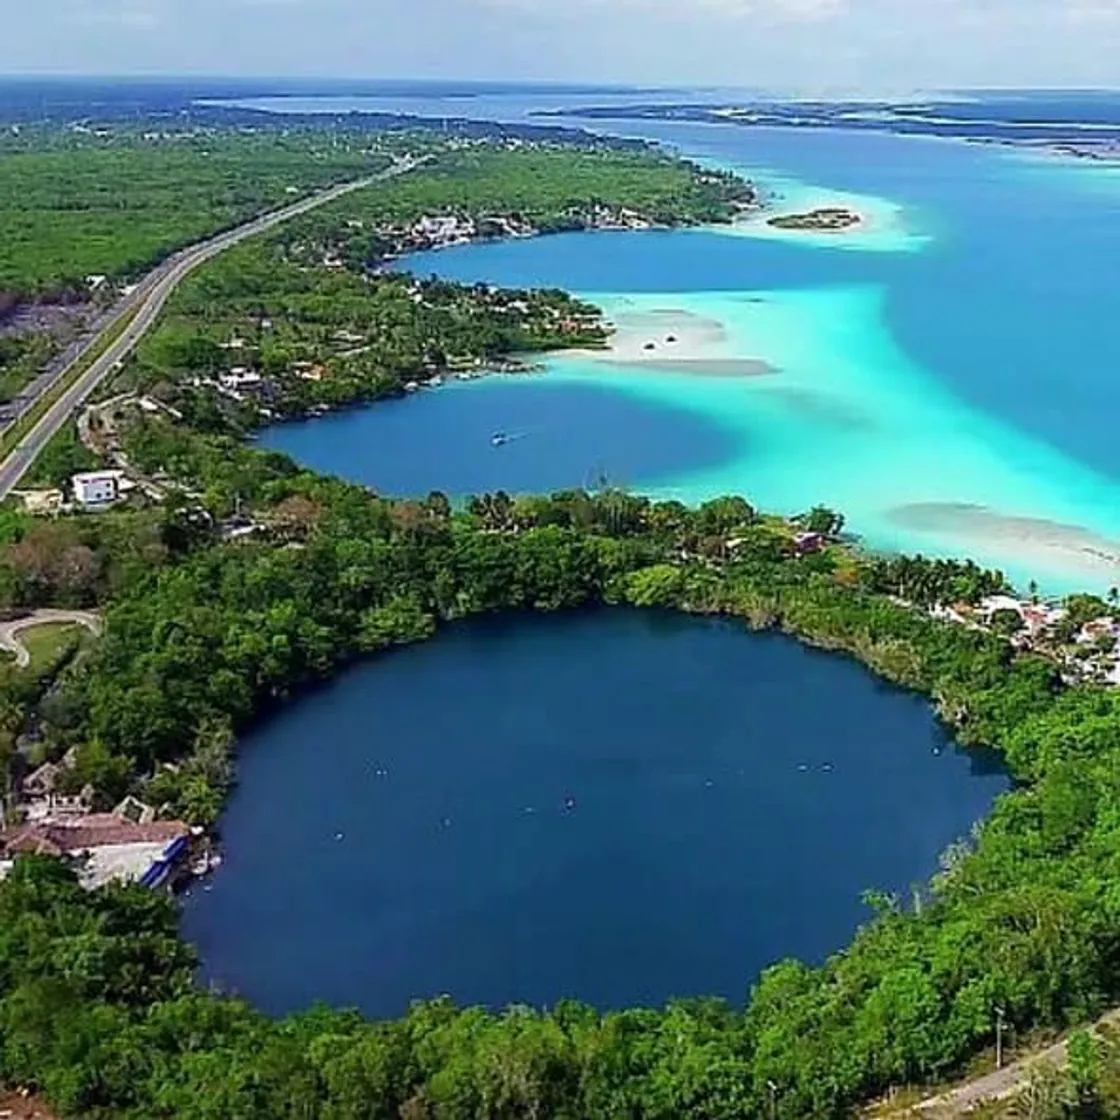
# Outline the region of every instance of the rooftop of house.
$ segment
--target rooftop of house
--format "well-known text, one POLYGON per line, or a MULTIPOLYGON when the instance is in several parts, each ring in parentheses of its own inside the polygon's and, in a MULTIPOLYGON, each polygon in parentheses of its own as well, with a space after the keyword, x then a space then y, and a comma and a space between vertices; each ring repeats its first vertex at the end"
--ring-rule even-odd
POLYGON ((105 469, 96 471, 80 472, 73 475, 71 480, 74 485, 91 484, 107 481, 114 481, 119 482, 123 477, 123 471, 116 469, 105 469))
POLYGON ((1022 613, 1025 604, 1009 595, 995 595, 985 598, 980 604, 981 611, 988 614, 993 614, 1000 611, 1012 611, 1016 613, 1022 613))
POLYGON ((164 858, 170 842, 157 841, 121 844, 93 849, 79 866, 79 877, 82 885, 89 889, 95 889, 113 881, 130 881, 142 879, 152 866, 164 858))
POLYGON ((73 821, 44 821, 18 826, 0 833, 0 842, 6 854, 31 853, 57 855, 72 855, 97 848, 139 844, 165 844, 190 833, 190 827, 180 821, 153 821, 143 824, 123 820, 114 813, 91 814, 73 821))

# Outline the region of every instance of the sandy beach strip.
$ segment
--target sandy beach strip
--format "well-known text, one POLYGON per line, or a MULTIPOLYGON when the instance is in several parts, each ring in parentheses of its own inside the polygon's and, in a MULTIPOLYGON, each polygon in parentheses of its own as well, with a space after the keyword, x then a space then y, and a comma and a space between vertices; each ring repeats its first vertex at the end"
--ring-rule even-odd
POLYGON ((719 321, 682 308, 665 307, 644 309, 628 308, 618 310, 611 319, 614 330, 605 348, 564 351, 561 356, 575 357, 620 370, 636 370, 708 377, 756 377, 776 373, 775 368, 763 359, 737 354, 725 326, 719 321))
POLYGON ((1108 539, 1083 527, 1039 518, 1003 514, 983 506, 964 503, 930 502, 904 505, 891 510, 888 515, 891 521, 904 528, 955 538, 978 547, 1004 551, 1013 548, 1021 561, 1088 577, 1120 579, 1120 541, 1108 539))

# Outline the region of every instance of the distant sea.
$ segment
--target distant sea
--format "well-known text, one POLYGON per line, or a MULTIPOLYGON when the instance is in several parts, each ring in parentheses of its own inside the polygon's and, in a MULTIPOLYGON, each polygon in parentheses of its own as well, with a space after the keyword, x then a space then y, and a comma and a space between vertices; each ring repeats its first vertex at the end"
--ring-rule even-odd
MULTIPOLYGON (((722 323, 735 356, 761 359, 775 371, 767 377, 711 379, 618 370, 567 359, 551 361, 547 375, 531 381, 495 380, 266 433, 265 443, 396 494, 489 485, 517 491, 581 483, 599 472, 644 492, 694 501, 726 491, 741 492, 763 507, 793 513, 817 501, 837 506, 871 547, 976 557, 1054 592, 1120 583, 1120 443, 1115 436, 1116 371, 1120 366, 1120 333, 1113 304, 1120 284, 1120 166, 1012 147, 851 129, 751 128, 652 121, 582 121, 560 120, 662 141, 686 155, 754 177, 779 209, 834 203, 853 206, 870 219, 861 232, 835 237, 779 234, 760 223, 738 231, 580 235, 468 247, 416 257, 406 263, 418 272, 504 284, 564 286, 601 303, 610 312, 673 309, 722 323), (486 434, 513 423, 527 438, 496 457, 486 434)), ((534 108, 603 104, 604 93, 553 94, 506 89, 455 100, 457 113, 523 122, 534 108)), ((1071 99, 1027 95, 962 101, 969 118, 1069 118, 1071 99)), ((417 96, 333 101, 337 105, 439 115, 447 92, 437 102, 417 96)), ((1120 120, 1120 98, 1093 97, 1094 120, 1120 120)))

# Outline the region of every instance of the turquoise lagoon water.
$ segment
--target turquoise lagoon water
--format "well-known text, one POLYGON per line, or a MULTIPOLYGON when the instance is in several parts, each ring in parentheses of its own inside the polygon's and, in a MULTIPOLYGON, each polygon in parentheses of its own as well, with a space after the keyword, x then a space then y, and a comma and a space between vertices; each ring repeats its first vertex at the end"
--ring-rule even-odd
POLYGON ((831 203, 854 206, 870 218, 861 232, 837 236, 779 233, 756 221, 732 230, 578 235, 466 247, 411 258, 414 271, 502 284, 563 286, 596 301, 612 316, 671 312, 722 328, 721 357, 766 362, 765 376, 705 377, 571 357, 553 358, 542 378, 493 380, 421 395, 403 404, 271 431, 265 441, 313 463, 402 494, 437 487, 464 494, 476 478, 517 491, 581 483, 598 470, 643 492, 694 501, 725 492, 741 492, 763 507, 792 513, 820 500, 841 509, 871 547, 972 556, 1052 590, 1108 586, 1120 579, 1120 448, 1113 417, 1120 339, 1112 304, 1120 275, 1120 173, 1111 167, 1021 155, 987 146, 869 134, 742 129, 643 122, 640 131, 702 160, 744 170, 762 183, 778 212, 831 203), (524 439, 496 454, 484 437, 509 415, 526 428, 524 439), (334 444, 345 424, 361 452, 347 459, 334 444))

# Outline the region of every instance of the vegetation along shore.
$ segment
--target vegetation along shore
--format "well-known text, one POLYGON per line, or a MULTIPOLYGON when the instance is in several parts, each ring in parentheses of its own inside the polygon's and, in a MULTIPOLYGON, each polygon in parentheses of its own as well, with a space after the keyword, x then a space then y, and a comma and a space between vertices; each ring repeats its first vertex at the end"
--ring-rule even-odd
POLYGON ((778 215, 768 218, 767 224, 778 229, 820 232, 842 232, 853 229, 864 221, 858 213, 842 207, 823 207, 802 213, 778 215))
POLYGON ((39 1092, 64 1117, 626 1118, 837 1117, 895 1085, 933 1083, 964 1067, 992 1043, 996 1009, 1019 1032, 1078 1024, 1120 1000, 1117 796, 1120 792, 1120 694, 1110 684, 1119 611, 1088 595, 1049 605, 971 563, 868 556, 843 538, 843 517, 821 507, 792 520, 763 515, 738 495, 690 508, 609 489, 538 496, 482 495, 455 509, 443 494, 395 502, 254 449, 244 438, 258 423, 379 396, 535 351, 602 344, 606 333, 597 311, 560 292, 509 292, 395 275, 386 262, 425 241, 573 229, 730 220, 754 199, 750 186, 652 151, 393 136, 433 159, 406 180, 352 196, 206 265, 176 295, 154 335, 38 465, 38 487, 0 512, 0 604, 12 613, 48 608, 97 612, 101 636, 81 634, 30 665, 1 667, 0 739, 8 781, 6 842, 14 858, 0 892, 0 1081, 39 1092), (422 1003, 391 1023, 320 1008, 279 1021, 193 982, 194 952, 178 937, 174 901, 135 883, 88 890, 88 869, 58 858, 75 828, 203 846, 233 779, 236 736, 256 719, 354 661, 432 636, 444 622, 491 611, 551 611, 620 605, 726 616, 856 657, 884 679, 927 696, 962 744, 998 748, 1017 782, 976 835, 946 854, 941 872, 912 899, 872 897, 872 917, 848 947, 819 968, 785 961, 759 977, 743 1008, 703 999, 604 1014, 572 1001, 547 1011, 459 1009, 444 1001, 422 1003))

